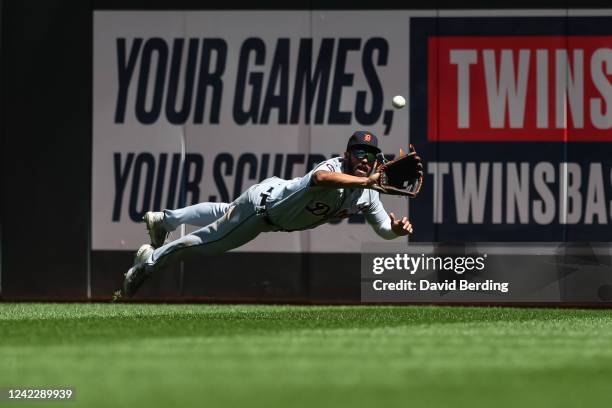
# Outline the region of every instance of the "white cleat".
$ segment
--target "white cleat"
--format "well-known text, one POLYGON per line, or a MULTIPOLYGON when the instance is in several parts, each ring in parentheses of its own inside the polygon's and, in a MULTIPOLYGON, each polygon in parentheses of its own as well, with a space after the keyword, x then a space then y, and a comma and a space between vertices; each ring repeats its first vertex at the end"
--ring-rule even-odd
POLYGON ((144 243, 138 250, 135 256, 134 264, 125 275, 122 291, 119 297, 125 296, 129 297, 133 296, 138 289, 151 274, 151 266, 147 265, 145 262, 154 250, 153 246, 144 243))
POLYGON ((150 238, 151 244, 154 248, 158 248, 162 246, 168 236, 169 231, 167 231, 163 224, 164 214, 163 212, 156 212, 150 211, 145 213, 143 217, 143 221, 146 225, 150 238))
POLYGON ((144 244, 140 246, 135 255, 133 265, 135 266, 138 264, 144 263, 155 249, 152 245, 146 244, 144 244))

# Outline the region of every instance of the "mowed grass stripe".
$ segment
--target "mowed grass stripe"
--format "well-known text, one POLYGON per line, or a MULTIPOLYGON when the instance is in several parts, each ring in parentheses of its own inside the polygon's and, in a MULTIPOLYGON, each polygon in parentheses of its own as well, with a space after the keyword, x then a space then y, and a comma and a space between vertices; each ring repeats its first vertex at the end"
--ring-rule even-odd
POLYGON ((0 304, 0 386, 71 385, 78 389, 74 406, 132 405, 137 406, 362 406, 384 404, 390 406, 516 406, 520 405, 563 406, 606 404, 612 377, 612 312, 605 310, 423 307, 218 305, 0 304))

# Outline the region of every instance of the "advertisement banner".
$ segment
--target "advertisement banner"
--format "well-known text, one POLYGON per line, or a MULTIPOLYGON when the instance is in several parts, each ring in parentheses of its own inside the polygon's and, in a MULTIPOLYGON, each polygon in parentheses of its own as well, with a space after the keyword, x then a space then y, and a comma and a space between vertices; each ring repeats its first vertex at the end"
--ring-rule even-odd
MULTIPOLYGON (((408 110, 394 111, 391 105, 392 96, 408 94, 408 23, 406 16, 392 12, 197 11, 155 12, 97 11, 94 15, 94 107, 92 248, 96 250, 134 250, 147 239, 145 227, 138 223, 145 211, 179 207, 205 201, 229 203, 248 187, 272 175, 288 179, 305 175, 315 164, 344 152, 348 138, 356 130, 368 130, 379 136, 384 153, 392 154, 408 144, 408 110), (387 24, 371 26, 372 17, 387 24)), ((297 233, 268 233, 239 249, 244 251, 357 252, 362 241, 379 239, 359 214, 334 225, 324 225, 312 231, 297 233)), ((384 198, 386 209, 405 215, 408 207, 405 199, 384 198)))
POLYGON ((602 13, 597 17, 580 15, 546 16, 541 13, 505 16, 498 12, 494 15, 466 16, 462 13, 452 16, 413 18, 410 24, 411 93, 410 98, 410 139, 429 160, 426 166, 428 187, 413 207, 424 232, 414 238, 420 241, 610 241, 608 224, 612 215, 612 169, 609 158, 612 153, 612 24, 612 18, 602 13))
MULTIPOLYGON (((230 202, 248 187, 268 177, 295 178, 303 175, 320 161, 343 153, 348 138, 354 130, 369 130, 379 136, 385 154, 394 154, 410 141, 425 160, 425 184, 418 198, 410 201, 410 215, 415 231, 411 240, 423 242, 498 242, 609 241, 608 224, 612 215, 612 135, 612 18, 608 12, 531 10, 427 11, 98 11, 94 13, 92 249, 97 250, 133 250, 148 239, 140 219, 145 211, 179 207, 205 201, 230 202), (394 111, 390 102, 394 95, 408 96, 408 109, 394 111)), ((362 243, 380 240, 359 214, 337 223, 298 233, 267 233, 239 249, 245 251, 286 252, 359 252, 362 243)), ((387 210, 406 215, 408 201, 386 196, 382 198, 387 210)))

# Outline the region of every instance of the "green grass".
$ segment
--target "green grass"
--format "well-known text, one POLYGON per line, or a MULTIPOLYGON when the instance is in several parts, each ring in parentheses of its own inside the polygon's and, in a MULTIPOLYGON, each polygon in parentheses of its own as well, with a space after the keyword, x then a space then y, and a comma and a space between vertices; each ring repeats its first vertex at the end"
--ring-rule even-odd
POLYGON ((545 407, 608 406, 612 385, 612 310, 575 310, 441 307, 332 307, 234 305, 52 304, 0 304, 0 386, 30 387, 75 386, 77 401, 55 404, 73 407, 144 406, 175 407, 350 407, 354 406, 449 407, 545 407))

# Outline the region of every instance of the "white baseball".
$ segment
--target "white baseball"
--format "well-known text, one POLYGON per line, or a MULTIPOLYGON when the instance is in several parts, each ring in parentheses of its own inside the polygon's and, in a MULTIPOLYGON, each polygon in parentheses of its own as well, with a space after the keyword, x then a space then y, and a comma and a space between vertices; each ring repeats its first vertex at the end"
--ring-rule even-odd
POLYGON ((392 104, 394 108, 399 109, 403 108, 406 104, 406 101, 404 97, 400 95, 395 95, 392 100, 392 104))

